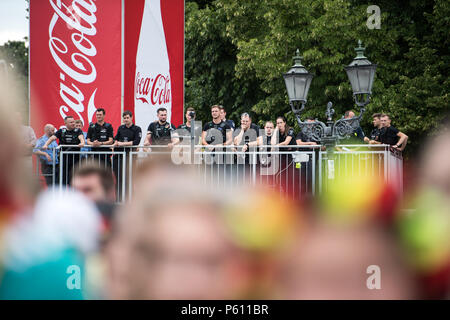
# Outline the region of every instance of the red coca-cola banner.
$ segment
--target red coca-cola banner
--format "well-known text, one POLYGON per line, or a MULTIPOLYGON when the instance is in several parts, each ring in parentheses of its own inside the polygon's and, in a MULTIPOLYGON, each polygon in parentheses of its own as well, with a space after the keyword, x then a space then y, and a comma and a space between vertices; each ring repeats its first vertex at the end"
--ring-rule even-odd
POLYGON ((126 110, 134 111, 136 124, 145 132, 150 122, 156 120, 156 110, 164 106, 168 111, 168 120, 177 125, 183 122, 184 71, 184 0, 30 0, 30 106, 31 124, 37 133, 41 133, 46 123, 54 124, 57 128, 63 125, 64 116, 70 115, 82 120, 85 132, 90 121, 95 121, 95 110, 103 107, 106 111, 106 121, 112 123, 115 131, 121 123, 121 111, 126 110))
POLYGON ((46 123, 50 123, 58 127, 64 124, 64 117, 70 115, 82 120, 86 132, 90 121, 95 121, 95 110, 103 107, 106 111, 106 121, 112 123, 115 130, 121 123, 121 83, 122 75, 121 16, 122 0, 30 0, 30 108, 31 124, 37 133, 41 134, 46 123))

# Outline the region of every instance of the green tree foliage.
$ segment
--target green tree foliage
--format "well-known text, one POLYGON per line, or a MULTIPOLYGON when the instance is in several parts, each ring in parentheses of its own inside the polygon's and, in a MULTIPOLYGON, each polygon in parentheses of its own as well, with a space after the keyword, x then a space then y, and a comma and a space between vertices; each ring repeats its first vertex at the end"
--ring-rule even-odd
POLYGON ((14 72, 20 75, 27 77, 28 75, 28 49, 25 41, 8 41, 2 46, 0 46, 0 58, 6 61, 11 71, 14 70, 14 72))
POLYGON ((24 99, 21 106, 15 106, 27 114, 28 112, 28 47, 26 46, 27 38, 22 41, 9 41, 0 47, 0 60, 4 61, 6 65, 6 72, 7 72, 9 81, 13 84, 18 92, 22 92, 24 99))
POLYGON ((240 112, 251 110, 259 122, 284 114, 292 125, 297 123, 290 109, 282 75, 292 64, 292 56, 298 47, 304 57, 303 63, 309 71, 315 74, 309 94, 306 115, 323 120, 327 101, 332 101, 339 117, 348 109, 355 109, 351 88, 343 67, 351 62, 355 55, 354 49, 358 39, 362 40, 366 49, 366 56, 374 63, 379 65, 373 89, 373 95, 362 124, 365 131, 370 131, 371 113, 376 112, 386 112, 390 114, 394 125, 410 136, 411 145, 406 150, 413 151, 424 137, 434 131, 439 122, 449 110, 449 35, 450 6, 446 0, 401 2, 377 1, 381 11, 381 29, 369 29, 366 24, 369 15, 366 11, 371 2, 365 1, 337 0, 218 0, 202 2, 201 8, 194 1, 186 3, 186 104, 199 108, 202 119, 209 118, 209 106, 214 103, 223 103, 236 122, 240 112))
POLYGON ((254 102, 264 98, 263 92, 259 88, 259 82, 254 74, 246 77, 245 81, 236 75, 237 48, 231 43, 231 39, 226 35, 226 16, 208 6, 201 10, 196 2, 186 2, 185 61, 185 70, 186 74, 185 85, 186 106, 192 106, 197 109, 198 119, 210 119, 210 105, 221 104, 225 106, 228 112, 228 117, 237 119, 240 112, 251 109, 254 102))

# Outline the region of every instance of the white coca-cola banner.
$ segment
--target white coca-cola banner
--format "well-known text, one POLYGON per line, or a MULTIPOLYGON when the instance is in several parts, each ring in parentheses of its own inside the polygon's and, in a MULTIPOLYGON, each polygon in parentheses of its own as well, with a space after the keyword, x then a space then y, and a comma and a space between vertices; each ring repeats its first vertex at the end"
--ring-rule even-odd
POLYGON ((168 110, 168 120, 177 125, 183 122, 184 46, 184 0, 170 0, 166 1, 154 0, 135 0, 125 2, 126 23, 125 28, 125 108, 132 108, 135 113, 135 122, 145 131, 150 123, 157 120, 157 109, 163 107, 168 110))
POLYGON ((183 117, 184 43, 184 0, 30 0, 30 107, 31 123, 37 133, 41 133, 46 123, 51 123, 58 127, 62 125, 65 116, 70 115, 82 120, 85 132, 90 121, 95 121, 95 110, 103 107, 106 111, 106 121, 112 123, 115 132, 121 122, 121 112, 126 109, 135 112, 135 122, 145 131, 149 123, 156 119, 156 111, 160 106, 168 109, 170 120, 176 125, 182 122, 183 117))

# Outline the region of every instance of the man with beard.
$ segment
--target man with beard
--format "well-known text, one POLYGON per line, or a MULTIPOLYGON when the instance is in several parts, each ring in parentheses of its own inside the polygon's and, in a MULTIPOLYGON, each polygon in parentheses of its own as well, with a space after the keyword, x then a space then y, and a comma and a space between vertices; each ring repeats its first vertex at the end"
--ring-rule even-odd
POLYGON ((172 137, 172 133, 176 130, 175 126, 167 121, 167 109, 162 107, 157 110, 157 114, 158 120, 150 123, 147 130, 147 134, 145 139, 144 146, 157 145, 165 145, 169 147, 169 149, 173 147, 174 140, 172 137))

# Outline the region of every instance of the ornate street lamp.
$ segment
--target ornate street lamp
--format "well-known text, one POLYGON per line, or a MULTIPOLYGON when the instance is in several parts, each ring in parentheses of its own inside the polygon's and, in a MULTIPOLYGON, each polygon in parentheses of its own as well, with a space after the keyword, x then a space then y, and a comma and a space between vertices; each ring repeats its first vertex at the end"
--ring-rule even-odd
POLYGON ((365 106, 370 102, 371 91, 377 65, 371 63, 363 54, 365 49, 359 39, 357 48, 355 48, 357 55, 351 63, 345 69, 351 83, 355 102, 360 108, 360 115, 349 119, 342 118, 335 122, 331 121, 335 112, 332 107, 332 103, 328 101, 326 114, 327 120, 327 124, 317 120, 313 122, 301 122, 301 114, 304 110, 310 85, 313 77, 301 63, 301 59, 298 48, 294 58, 294 64, 290 70, 283 75, 285 82, 291 108, 303 133, 308 137, 321 142, 328 147, 331 147, 326 149, 331 152, 338 139, 344 139, 353 133, 355 129, 359 127, 359 123, 365 110, 365 106))
POLYGON ((288 94, 289 100, 295 114, 299 113, 303 110, 307 100, 307 96, 309 89, 313 76, 313 74, 309 73, 306 69, 301 63, 302 58, 299 54, 299 50, 297 48, 296 54, 293 58, 294 64, 288 72, 283 75, 288 94), (301 105, 301 108, 298 106, 301 105))
POLYGON ((351 63, 345 68, 352 87, 355 102, 358 106, 363 107, 369 103, 370 99, 373 82, 375 75, 377 65, 370 62, 364 55, 365 48, 362 45, 361 40, 358 40, 358 47, 354 49, 357 53, 357 55, 351 63))

